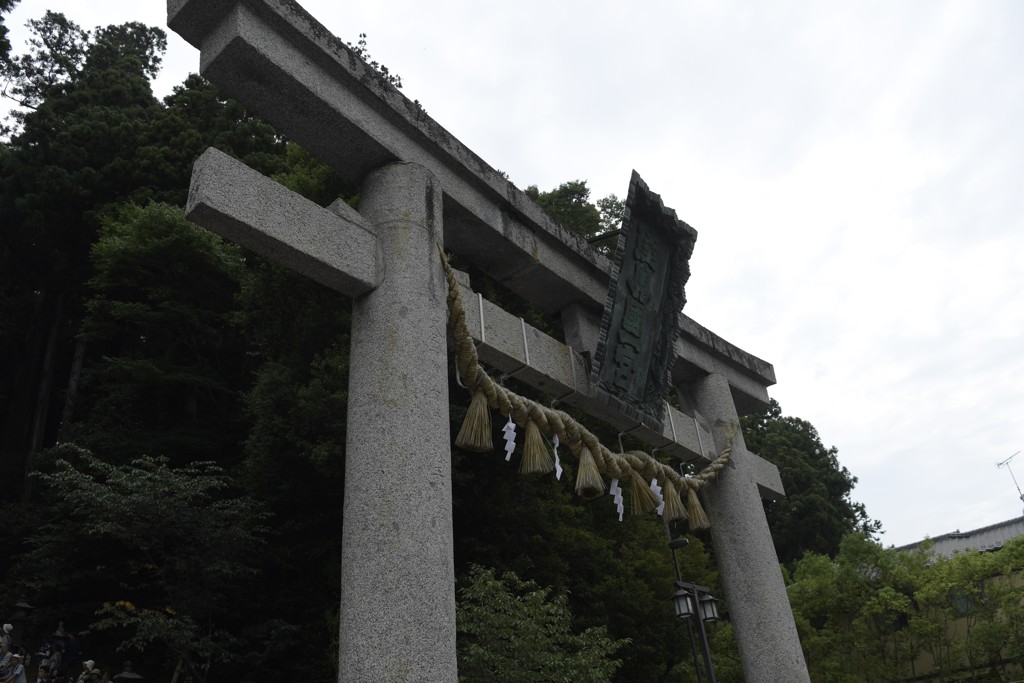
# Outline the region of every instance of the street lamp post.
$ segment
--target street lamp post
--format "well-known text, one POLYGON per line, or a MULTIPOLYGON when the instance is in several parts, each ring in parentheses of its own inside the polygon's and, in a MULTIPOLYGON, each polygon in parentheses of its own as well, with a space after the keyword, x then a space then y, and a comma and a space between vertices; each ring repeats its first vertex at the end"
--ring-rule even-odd
POLYGON ((678 538, 669 542, 673 557, 677 578, 675 584, 678 590, 673 596, 673 600, 677 617, 686 620, 690 638, 691 648, 698 680, 702 679, 701 671, 693 638, 693 621, 696 621, 700 641, 706 679, 710 683, 716 683, 705 623, 719 619, 717 599, 710 595, 710 588, 683 581, 680 568, 676 554, 676 550, 688 545, 688 539, 678 538))

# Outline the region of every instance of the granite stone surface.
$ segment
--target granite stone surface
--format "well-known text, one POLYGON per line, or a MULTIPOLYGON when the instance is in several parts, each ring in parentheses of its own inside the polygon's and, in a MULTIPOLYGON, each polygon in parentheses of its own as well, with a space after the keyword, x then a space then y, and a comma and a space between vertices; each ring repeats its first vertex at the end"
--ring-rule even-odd
POLYGON ((435 177, 415 164, 394 163, 370 175, 361 191, 360 213, 376 228, 385 272, 379 287, 353 301, 342 549, 339 680, 348 682, 411 681, 456 682, 455 607, 447 365, 445 285, 436 249, 441 240, 441 193, 435 177))
POLYGON ((210 148, 194 163, 186 215, 192 221, 271 260, 282 264, 322 284, 350 296, 357 296, 367 292, 378 284, 377 242, 373 226, 347 205, 342 205, 347 211, 325 209, 291 191, 220 151, 210 148))
POLYGON ((747 683, 799 683, 810 680, 777 557, 754 479, 758 468, 745 446, 727 379, 719 374, 711 374, 693 384, 692 390, 697 407, 711 421, 716 449, 723 449, 730 437, 733 441, 731 462, 704 492, 719 573, 728 601, 747 683))

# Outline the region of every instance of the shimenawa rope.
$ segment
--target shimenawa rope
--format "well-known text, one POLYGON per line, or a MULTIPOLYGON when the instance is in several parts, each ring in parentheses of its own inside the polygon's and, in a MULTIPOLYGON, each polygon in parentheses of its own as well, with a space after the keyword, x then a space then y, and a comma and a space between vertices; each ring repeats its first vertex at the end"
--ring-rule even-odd
POLYGON ((603 494, 605 486, 601 475, 630 483, 631 506, 636 514, 651 512, 658 506, 658 500, 649 483, 656 479, 663 489, 665 520, 688 519, 691 528, 707 528, 708 520, 696 493, 713 481, 731 456, 732 438, 728 440, 721 454, 700 472, 692 476, 684 476, 642 451, 613 452, 598 441, 596 436, 565 412, 547 407, 513 392, 493 380, 480 365, 474 343, 468 329, 457 280, 444 252, 439 249, 448 286, 447 304, 450 329, 455 341, 456 365, 463 384, 473 394, 470 407, 455 444, 462 448, 483 453, 493 449, 489 409, 496 410, 527 430, 521 472, 525 474, 538 474, 553 471, 554 464, 541 433, 550 437, 555 434, 578 461, 576 492, 584 498, 594 498, 603 494), (684 507, 681 497, 684 493, 687 501, 684 507))

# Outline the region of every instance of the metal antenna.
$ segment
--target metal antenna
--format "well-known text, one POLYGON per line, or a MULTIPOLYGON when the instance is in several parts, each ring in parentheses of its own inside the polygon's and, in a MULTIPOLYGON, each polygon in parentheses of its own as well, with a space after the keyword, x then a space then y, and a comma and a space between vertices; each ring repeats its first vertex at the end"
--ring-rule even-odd
POLYGON ((997 463, 997 468, 1006 467, 1010 473, 1019 495, 1021 501, 1024 502, 1024 493, 1022 493, 1019 484, 1018 484, 1010 466, 1010 461, 1019 454, 1022 452, 1018 451, 1002 462, 997 463))

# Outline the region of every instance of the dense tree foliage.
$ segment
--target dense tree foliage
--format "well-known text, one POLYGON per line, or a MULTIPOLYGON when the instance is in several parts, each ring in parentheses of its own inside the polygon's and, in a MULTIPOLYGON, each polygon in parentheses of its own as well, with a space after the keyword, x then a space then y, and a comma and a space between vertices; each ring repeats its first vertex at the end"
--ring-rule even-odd
POLYGON ((581 680, 599 683, 611 681, 619 663, 611 657, 625 643, 608 638, 606 627, 594 627, 577 634, 573 632, 572 616, 565 593, 551 596, 551 590, 542 588, 533 582, 524 582, 513 572, 507 572, 499 578, 494 571, 472 566, 459 590, 458 614, 459 679, 468 683, 516 683, 526 680, 538 683, 581 680))
POLYGON ((824 446, 814 426, 802 419, 783 415, 778 403, 774 399, 764 412, 743 418, 744 438, 748 448, 777 466, 787 494, 785 498, 764 504, 780 562, 790 565, 808 551, 834 556, 838 551, 842 540, 849 532, 858 531, 871 535, 880 531, 880 523, 869 518, 863 504, 853 501, 850 496, 858 479, 838 462, 838 448, 824 446))
MULTIPOLYGON (((27 23, 34 35, 28 40, 31 50, 27 53, 13 57, 7 56, 5 73, 4 96, 13 100, 22 107, 35 108, 45 99, 46 95, 60 85, 67 82, 81 67, 84 61, 89 33, 59 13, 47 12, 42 19, 31 20, 27 23)), ((15 117, 21 117, 21 112, 14 112, 15 117)))
POLYGON ((163 31, 132 23, 85 32, 60 14, 49 13, 32 25, 36 35, 31 53, 17 57, 7 85, 34 107, 17 113, 18 132, 0 150, 0 322, 0 413, 5 417, 0 434, 0 466, 4 478, 16 491, 21 473, 33 470, 33 461, 47 441, 52 443, 69 409, 62 399, 74 395, 78 368, 86 355, 85 338, 77 333, 90 295, 85 284, 91 275, 90 251, 104 220, 117 216, 119 203, 157 200, 184 203, 192 161, 212 143, 265 172, 277 172, 284 166, 285 146, 270 127, 252 118, 237 104, 224 101, 209 84, 193 76, 161 105, 152 95, 148 80, 158 66, 165 41, 163 31))
POLYGON ((8 36, 9 31, 5 23, 5 16, 17 4, 18 0, 0 0, 0 75, 3 75, 10 64, 10 56, 11 44, 8 36))
POLYGON ((590 201, 590 190, 584 180, 574 180, 563 183, 551 191, 541 192, 536 185, 528 186, 524 192, 562 225, 585 237, 590 237, 620 227, 625 203, 612 194, 598 200, 595 204, 590 201))
MULTIPOLYGON (((31 107, 17 114, 18 129, 0 150, 0 405, 5 421, 0 438, 6 506, 3 558, 4 594, 9 601, 30 597, 45 634, 62 618, 75 630, 92 628, 97 657, 112 657, 119 642, 153 667, 176 659, 187 669, 231 661, 240 676, 246 669, 284 667, 288 646, 322 670, 328 636, 304 642, 293 610, 227 609, 221 599, 240 603, 241 590, 262 590, 277 577, 267 556, 224 560, 197 536, 193 548, 173 551, 192 566, 222 573, 226 562, 246 576, 230 578, 237 589, 216 588, 217 600, 202 598, 200 578, 178 572, 178 584, 194 588, 196 600, 172 602, 154 598, 154 579, 132 563, 123 537, 82 544, 83 534, 98 535, 97 528, 76 526, 60 482, 95 480, 92 491, 126 467, 121 484, 135 477, 151 497, 111 490, 104 501, 121 501, 120 512, 153 506, 175 512, 155 481, 142 476, 145 466, 198 492, 208 490, 208 504, 191 497, 194 513, 181 516, 178 528, 215 535, 217 510, 232 500, 224 486, 204 489, 203 478, 213 471, 192 462, 217 460, 218 477, 240 486, 247 422, 243 399, 254 369, 252 350, 241 334, 240 291, 252 278, 244 253, 186 222, 178 208, 148 202, 158 198, 183 203, 193 159, 212 143, 268 173, 284 169, 286 147, 272 129, 223 99, 205 81, 193 76, 161 104, 152 97, 148 81, 158 67, 164 41, 162 31, 131 23, 84 32, 62 16, 50 13, 36 23, 33 51, 14 60, 7 85, 31 107), (95 452, 87 467, 52 473, 51 457, 40 452, 59 437, 76 442, 95 452), (38 562, 17 562, 27 542, 37 554, 82 546, 81 552, 64 552, 41 573, 38 562), (102 577, 108 575, 122 591, 105 590, 102 577), (43 474, 23 480, 23 472, 40 468, 43 474), (92 548, 101 562, 82 556, 92 548), (24 495, 26 504, 10 504, 24 495)), ((171 525, 159 516, 144 515, 123 533, 137 534, 136 550, 152 538, 167 540, 171 525)), ((26 643, 41 635, 28 629, 26 643)))
POLYGON ((92 628, 116 631, 116 640, 130 650, 149 650, 174 665, 179 660, 195 680, 204 681, 211 666, 222 671, 211 680, 223 678, 224 666, 240 656, 232 632, 246 624, 237 622, 236 604, 252 590, 266 536, 262 506, 251 498, 230 493, 230 476, 213 462, 198 462, 172 469, 165 458, 141 457, 123 466, 108 465, 83 449, 65 445, 52 451, 53 471, 39 475, 45 492, 52 500, 39 527, 29 538, 31 550, 20 558, 31 589, 50 598, 61 598, 63 610, 50 618, 90 619, 92 611, 101 617, 92 628))
POLYGON ((90 292, 79 337, 90 348, 78 397, 65 396, 69 419, 61 436, 104 454, 105 459, 120 462, 144 453, 174 458, 177 463, 216 458, 225 465, 238 458, 236 445, 244 437, 238 394, 244 387, 248 361, 238 325, 236 300, 245 274, 241 250, 188 222, 180 209, 156 202, 143 207, 129 203, 115 217, 105 221, 91 252, 93 275, 88 282, 90 292))
POLYGON ((844 538, 836 558, 809 552, 797 563, 789 592, 812 680, 826 682, 851 683, 860 681, 905 680, 924 675, 934 676, 931 680, 966 680, 968 673, 972 680, 999 681, 1017 680, 1024 662, 1024 596, 1019 585, 1020 573, 1024 568, 1024 538, 1015 539, 994 553, 963 552, 950 558, 933 557, 926 546, 909 552, 886 548, 856 532, 844 538))

